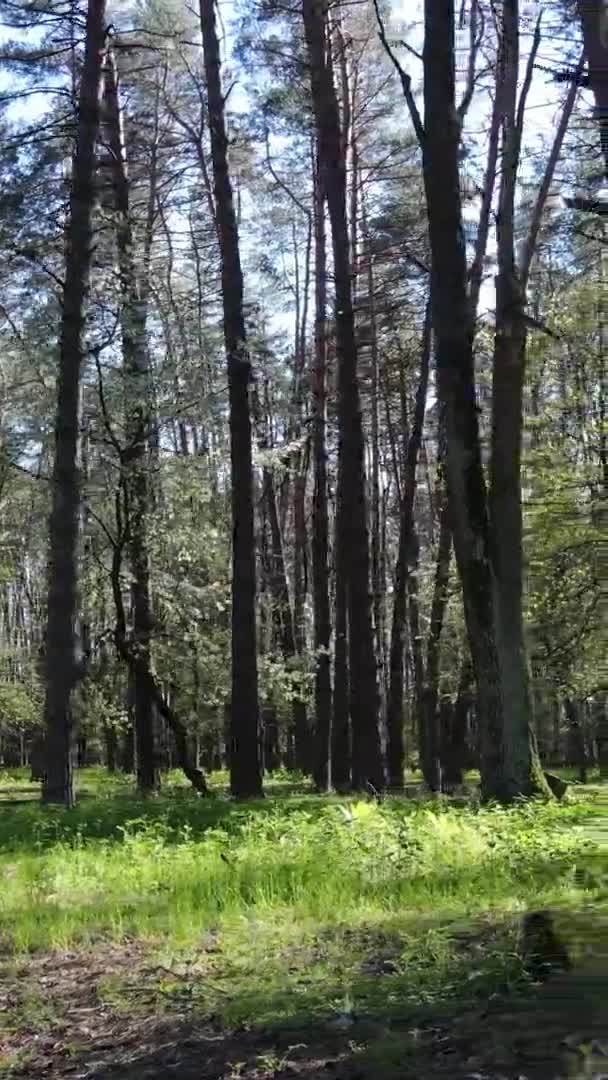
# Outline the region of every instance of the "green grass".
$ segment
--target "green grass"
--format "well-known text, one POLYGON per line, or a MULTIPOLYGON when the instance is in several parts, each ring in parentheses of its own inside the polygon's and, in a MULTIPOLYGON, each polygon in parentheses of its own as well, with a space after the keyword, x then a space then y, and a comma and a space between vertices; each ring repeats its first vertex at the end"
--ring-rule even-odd
MULTIPOLYGON (((406 1009, 453 1008, 520 985, 523 970, 518 951, 518 918, 525 909, 549 906, 559 911, 568 936, 569 913, 603 905, 607 892, 604 856, 598 858, 593 826, 608 805, 591 787, 562 804, 529 803, 513 808, 454 806, 445 801, 389 798, 382 802, 280 792, 294 788, 293 777, 277 777, 269 798, 238 805, 221 794, 224 777, 214 777, 214 797, 199 800, 174 781, 160 798, 135 800, 130 780, 93 769, 78 778, 85 796, 70 813, 33 802, 0 804, 0 939, 8 964, 41 949, 104 948, 104 943, 145 943, 146 963, 108 972, 96 985, 99 1002, 125 1013, 171 1010, 220 1018, 222 1024, 293 1025, 356 1015, 373 1026, 406 1009)), ((27 776, 14 770, 0 787, 28 790, 27 776)), ((20 1003, 27 1014, 47 1006, 33 1000, 20 1003)), ((384 1054, 391 1039, 380 1037, 384 1054)))

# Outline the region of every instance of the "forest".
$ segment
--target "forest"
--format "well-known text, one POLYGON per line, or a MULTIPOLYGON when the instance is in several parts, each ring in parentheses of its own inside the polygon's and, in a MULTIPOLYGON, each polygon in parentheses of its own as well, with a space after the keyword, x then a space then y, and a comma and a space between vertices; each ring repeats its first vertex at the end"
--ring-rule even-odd
POLYGON ((0 981, 0 1074, 25 1077, 360 1080, 555 1080, 608 1074, 608 667, 607 662, 608 6, 600 0, 242 0, 0 0, 0 981))

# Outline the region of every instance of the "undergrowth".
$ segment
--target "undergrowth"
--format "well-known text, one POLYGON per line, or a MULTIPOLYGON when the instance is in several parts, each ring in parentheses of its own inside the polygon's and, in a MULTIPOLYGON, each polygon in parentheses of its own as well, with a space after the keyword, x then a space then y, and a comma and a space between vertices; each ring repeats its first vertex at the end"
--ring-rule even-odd
POLYGON ((17 956, 32 950, 135 941, 148 942, 154 976, 143 980, 141 970, 109 976, 98 988, 100 1000, 129 1010, 178 1004, 236 1023, 269 1023, 334 1011, 337 1017, 364 1002, 368 1015, 407 1001, 421 1005, 489 993, 489 988, 507 988, 522 977, 517 932, 518 914, 531 907, 577 908, 598 897, 598 880, 584 870, 594 845, 585 839, 586 822, 598 812, 589 794, 562 805, 530 803, 507 809, 392 798, 380 802, 301 795, 280 795, 241 806, 220 795, 201 801, 178 789, 162 797, 139 802, 107 783, 94 772, 88 784, 98 790, 69 813, 32 802, 0 807, 0 926, 5 952, 17 956))

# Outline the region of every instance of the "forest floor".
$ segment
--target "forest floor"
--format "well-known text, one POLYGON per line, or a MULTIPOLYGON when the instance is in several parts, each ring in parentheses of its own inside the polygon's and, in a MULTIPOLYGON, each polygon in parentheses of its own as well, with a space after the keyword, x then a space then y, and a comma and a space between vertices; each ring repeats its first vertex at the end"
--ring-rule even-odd
POLYGON ((175 787, 145 804, 132 799, 123 784, 91 770, 82 778, 83 798, 69 815, 28 800, 29 788, 20 775, 0 778, 0 1076, 112 1080, 272 1080, 417 1080, 433 1076, 462 1080, 554 1080, 556 1076, 589 1077, 608 1074, 608 790, 597 785, 578 790, 563 806, 525 805, 509 810, 410 798, 376 802, 305 794, 279 784, 263 802, 240 807, 221 796, 199 801, 175 787), (573 958, 574 970, 538 985, 526 978, 520 944, 521 915, 537 908, 549 908, 573 958))

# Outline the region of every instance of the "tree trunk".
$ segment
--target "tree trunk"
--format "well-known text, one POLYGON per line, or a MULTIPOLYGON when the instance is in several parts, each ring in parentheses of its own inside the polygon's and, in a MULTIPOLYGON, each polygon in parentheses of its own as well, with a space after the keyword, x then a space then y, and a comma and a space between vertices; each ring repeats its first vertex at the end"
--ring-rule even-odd
POLYGON ((104 73, 104 123, 111 152, 112 175, 116 212, 116 233, 121 295, 120 311, 126 410, 126 447, 121 456, 122 481, 128 494, 128 545, 132 577, 131 586, 133 624, 133 643, 139 662, 133 672, 134 686, 134 717, 138 790, 142 795, 156 790, 160 783, 155 709, 150 690, 152 619, 148 533, 148 520, 151 508, 151 498, 148 455, 148 441, 152 423, 150 362, 147 337, 147 286, 139 281, 136 267, 128 169, 116 62, 112 50, 108 50, 104 73))
MULTIPOLYGON (((178 764, 197 792, 202 795, 207 794, 207 787, 204 775, 195 765, 192 759, 187 729, 170 704, 168 695, 163 694, 154 675, 145 659, 141 659, 134 643, 127 638, 126 621, 123 601, 121 581, 122 553, 128 531, 127 518, 121 510, 118 495, 115 502, 116 510, 117 541, 114 547, 112 560, 111 581, 116 616, 114 639, 118 655, 126 663, 133 686, 145 681, 144 689, 146 698, 151 701, 153 707, 173 734, 178 764)), ((139 787, 139 763, 138 758, 139 744, 136 737, 134 741, 135 759, 139 787)))
POLYGON ((442 788, 448 794, 462 784, 467 755, 467 742, 468 716, 473 701, 472 686, 471 688, 473 674, 470 660, 468 656, 462 665, 456 700, 449 708, 444 710, 441 720, 442 788))
POLYGON ((331 624, 329 600, 329 534, 326 431, 327 373, 327 337, 326 301, 327 283, 325 220, 325 202, 320 176, 319 163, 315 160, 314 167, 315 314, 314 355, 312 377, 313 422, 312 432, 314 483, 312 526, 312 551, 315 669, 315 750, 314 781, 320 791, 328 790, 333 782, 331 766, 331 722, 332 700, 330 661, 331 624))
MULTIPOLYGON (((277 504, 275 484, 272 468, 264 466, 263 471, 263 492, 270 529, 271 545, 269 575, 269 582, 273 603, 273 620, 275 625, 276 635, 286 666, 290 667, 298 656, 293 615, 283 549, 283 539, 277 504)), ((306 771, 308 762, 307 728, 305 703, 295 697, 292 704, 294 728, 295 762, 297 768, 306 771)))
POLYGON ((344 563, 347 595, 350 702, 352 725, 352 783, 357 788, 371 787, 380 791, 385 784, 378 721, 378 699, 369 577, 369 559, 364 464, 364 444, 357 375, 357 356, 351 286, 351 269, 346 211, 346 169, 338 106, 332 71, 327 59, 324 6, 322 0, 303 0, 304 26, 310 64, 313 107, 319 139, 319 156, 323 186, 328 206, 332 237, 335 289, 336 344, 338 377, 339 458, 342 476, 336 514, 336 546, 344 563))
POLYGON ((502 9, 502 32, 497 89, 501 102, 502 140, 502 163, 497 222, 496 328, 493 363, 491 464, 489 502, 495 635, 502 700, 501 763, 494 782, 496 793, 507 799, 519 794, 550 793, 540 764, 533 724, 533 700, 523 616, 523 534, 521 477, 521 461, 523 426, 523 399, 526 361, 526 285, 542 215, 577 90, 572 87, 563 111, 533 211, 531 225, 518 263, 515 256, 515 202, 522 141, 524 108, 532 76, 532 65, 540 43, 540 24, 536 31, 518 101, 519 51, 519 0, 505 0, 502 9))
POLYGON ((296 674, 299 680, 296 686, 292 709, 295 730, 299 733, 299 745, 296 751, 298 766, 302 771, 309 774, 312 770, 314 755, 310 734, 306 700, 303 693, 302 677, 304 660, 306 652, 305 609, 307 586, 307 568, 306 563, 307 541, 306 516, 306 487, 309 458, 308 447, 296 456, 293 492, 294 520, 294 622, 295 658, 297 665, 296 674))
POLYGON ((238 229, 227 159, 227 139, 220 71, 220 53, 215 21, 214 0, 200 0, 200 15, 207 93, 217 223, 221 261, 221 281, 224 317, 224 336, 228 368, 231 448, 233 545, 232 550, 232 673, 231 747, 230 760, 232 794, 237 797, 259 796, 262 792, 259 741, 259 716, 255 605, 256 581, 251 424, 249 393, 251 366, 247 348, 243 302, 243 277, 240 257, 238 229))
MULTIPOLYGON (((347 620, 347 604, 345 572, 341 551, 337 550, 335 554, 336 567, 335 572, 335 626, 333 707, 331 739, 331 767, 332 785, 338 790, 343 790, 349 786, 351 781, 351 733, 349 711, 348 629, 347 620)), ((339 469, 337 486, 339 495, 341 478, 339 469)))
POLYGON ((578 0, 577 7, 582 29, 584 46, 588 62, 588 83, 593 93, 595 102, 595 112, 600 134, 600 142, 604 163, 605 176, 608 180, 608 17, 605 0, 578 0))
POLYGON ((565 698, 564 705, 569 727, 568 750, 568 764, 575 764, 578 768, 579 779, 581 783, 587 783, 587 757, 585 739, 585 728, 582 709, 579 702, 571 698, 565 698))
POLYGON ((390 787, 399 787, 403 786, 405 753, 403 730, 404 655, 408 578, 413 565, 414 552, 417 548, 417 540, 415 536, 414 512, 417 464, 422 440, 429 374, 431 341, 430 305, 427 305, 422 345, 419 380, 412 426, 407 445, 400 512, 398 554, 396 563, 390 650, 390 679, 387 715, 387 758, 390 787))
POLYGON ((48 605, 46 647, 46 719, 45 777, 42 800, 71 806, 74 800, 72 762, 72 730, 71 697, 79 678, 80 654, 78 629, 78 557, 80 502, 78 456, 81 369, 84 349, 85 300, 87 295, 93 242, 92 215, 94 196, 95 146, 99 128, 102 70, 105 41, 105 0, 89 0, 86 21, 85 51, 79 99, 78 120, 67 231, 65 279, 61 322, 55 429, 55 455, 52 479, 52 506, 50 520, 48 605))
POLYGON ((439 692, 440 654, 441 637, 447 603, 451 552, 451 535, 447 499, 442 494, 439 524, 439 534, 436 567, 428 637, 425 676, 422 706, 418 722, 424 729, 424 744, 426 751, 423 762, 423 773, 429 786, 436 784, 441 772, 441 736, 443 726, 437 713, 439 692))
MULTIPOLYGON (((385 619, 386 583, 384 572, 382 534, 382 506, 380 480, 379 399, 379 362, 378 333, 375 300, 375 282, 372 244, 367 222, 366 203, 362 197, 362 214, 367 266, 367 297, 369 320, 371 375, 371 573, 375 636, 375 648, 379 671, 381 714, 383 727, 386 723, 388 701, 387 688, 385 619)), ((387 764, 390 784, 390 766, 387 747, 387 764)))
POLYGON ((116 729, 110 724, 104 724, 103 729, 103 733, 106 750, 106 767, 109 773, 115 773, 117 768, 118 742, 116 729))
POLYGON ((423 168, 428 211, 432 264, 431 293, 439 396, 446 436, 445 472, 450 519, 456 559, 462 584, 465 618, 476 678, 481 746, 481 781, 483 798, 509 799, 515 794, 502 785, 502 706, 497 654, 494 634, 487 498, 481 457, 473 362, 473 325, 467 293, 467 272, 460 189, 459 162, 460 126, 455 103, 454 0, 425 0, 424 80, 425 128, 423 143, 423 168))

